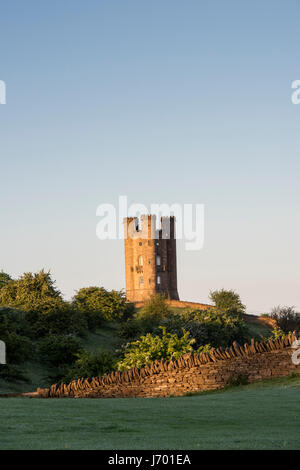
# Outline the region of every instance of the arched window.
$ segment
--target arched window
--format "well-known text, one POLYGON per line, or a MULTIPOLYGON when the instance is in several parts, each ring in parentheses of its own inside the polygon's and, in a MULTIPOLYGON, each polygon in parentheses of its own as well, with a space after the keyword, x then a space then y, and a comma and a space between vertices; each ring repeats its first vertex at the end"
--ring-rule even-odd
POLYGON ((161 280, 160 276, 157 276, 157 284, 160 285, 161 284, 161 280))
POLYGON ((138 264, 139 266, 143 266, 143 258, 144 257, 140 256, 138 258, 138 264))
POLYGON ((159 266, 161 265, 161 258, 158 254, 156 257, 156 265, 159 266))

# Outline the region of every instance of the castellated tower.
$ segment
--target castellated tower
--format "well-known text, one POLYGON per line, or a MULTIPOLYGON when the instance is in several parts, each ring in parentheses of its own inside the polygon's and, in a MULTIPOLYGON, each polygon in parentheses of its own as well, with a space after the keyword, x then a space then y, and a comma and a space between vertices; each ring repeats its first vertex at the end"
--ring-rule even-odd
POLYGON ((152 295, 159 293, 165 295, 166 298, 179 300, 177 288, 176 247, 175 228, 175 217, 161 217, 161 228, 156 231, 156 217, 153 215, 142 215, 140 227, 138 224, 138 219, 134 217, 124 219, 125 241, 125 264, 126 286, 126 297, 128 301, 135 302, 144 301, 152 295))

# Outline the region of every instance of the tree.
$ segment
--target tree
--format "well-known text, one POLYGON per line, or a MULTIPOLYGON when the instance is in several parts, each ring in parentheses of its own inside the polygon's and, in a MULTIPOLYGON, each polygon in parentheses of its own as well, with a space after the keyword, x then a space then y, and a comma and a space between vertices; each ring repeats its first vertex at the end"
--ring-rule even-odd
POLYGON ((186 353, 192 352, 193 348, 192 346, 195 340, 190 337, 189 332, 183 331, 183 335, 179 338, 176 334, 171 334, 166 332, 166 328, 161 327, 162 332, 162 336, 154 336, 149 333, 145 336, 141 336, 139 340, 132 342, 126 347, 126 351, 123 359, 117 365, 118 370, 122 371, 136 367, 140 368, 148 364, 150 364, 155 360, 164 359, 168 360, 172 357, 177 358, 186 353))
POLYGON ((4 287, 7 283, 11 281, 12 279, 9 274, 5 273, 2 269, 0 272, 0 289, 4 287))
POLYGON ((300 313, 296 312, 294 307, 290 307, 286 306, 285 307, 277 306, 272 309, 270 317, 275 320, 277 327, 281 329, 285 333, 292 331, 300 327, 300 313))
POLYGON ((102 287, 91 286, 93 287, 81 288, 76 294, 73 299, 73 304, 75 308, 87 315, 90 327, 101 323, 101 320, 113 321, 122 319, 126 310, 126 299, 124 293, 114 290, 108 291, 102 287))
POLYGON ((0 291, 0 305, 11 307, 18 308, 26 312, 41 312, 46 313, 52 311, 63 309, 65 303, 62 298, 60 291, 55 286, 55 282, 51 278, 50 272, 41 271, 37 273, 24 273, 18 280, 12 280, 4 285, 0 291))
POLYGON ((246 309, 245 305, 241 301, 239 294, 232 290, 226 290, 222 289, 220 290, 210 291, 210 300, 214 303, 217 310, 225 312, 230 310, 238 312, 242 314, 245 313, 246 309))

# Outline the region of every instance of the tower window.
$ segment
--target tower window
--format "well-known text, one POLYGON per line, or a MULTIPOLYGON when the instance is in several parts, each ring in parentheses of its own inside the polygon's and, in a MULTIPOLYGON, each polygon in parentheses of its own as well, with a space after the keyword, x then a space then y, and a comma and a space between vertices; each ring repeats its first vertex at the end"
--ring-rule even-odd
POLYGON ((140 256, 138 258, 138 264, 139 266, 143 266, 143 258, 144 257, 140 256))
POLYGON ((161 258, 158 254, 156 257, 156 262, 157 266, 160 266, 161 264, 161 258))
POLYGON ((141 285, 145 284, 144 283, 144 281, 143 276, 140 276, 139 283, 141 285))
POLYGON ((139 242, 139 246, 142 246, 142 242, 139 242))
POLYGON ((160 276, 157 276, 157 284, 160 285, 161 284, 161 280, 160 276))

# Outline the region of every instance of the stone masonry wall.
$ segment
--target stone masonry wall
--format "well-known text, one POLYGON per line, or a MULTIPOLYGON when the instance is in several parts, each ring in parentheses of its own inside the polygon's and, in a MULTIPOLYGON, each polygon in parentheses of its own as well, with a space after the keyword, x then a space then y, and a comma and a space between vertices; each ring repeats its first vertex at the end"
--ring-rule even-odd
POLYGON ((246 344, 242 347, 235 342, 231 348, 213 350, 209 353, 187 354, 176 360, 166 361, 156 361, 149 366, 139 369, 135 368, 124 372, 114 372, 103 377, 77 380, 68 384, 52 385, 50 389, 37 389, 38 395, 42 397, 114 398, 129 397, 163 397, 184 395, 188 393, 219 389, 225 387, 230 379, 242 374, 247 376, 249 383, 275 377, 285 376, 293 372, 300 373, 300 365, 293 364, 291 357, 294 350, 290 347, 297 338, 294 332, 282 340, 272 340, 263 343, 259 343, 252 340, 250 345, 246 344))

